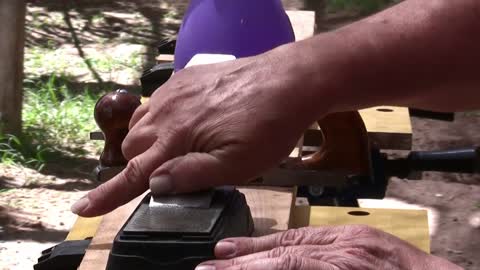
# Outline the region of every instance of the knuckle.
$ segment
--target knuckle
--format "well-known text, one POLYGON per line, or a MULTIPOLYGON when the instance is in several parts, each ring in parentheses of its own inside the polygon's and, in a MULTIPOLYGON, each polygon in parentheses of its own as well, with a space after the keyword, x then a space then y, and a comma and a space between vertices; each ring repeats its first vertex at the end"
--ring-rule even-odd
POLYGON ((353 247, 346 250, 346 253, 351 255, 357 258, 362 259, 367 259, 369 260, 372 256, 368 250, 369 249, 367 249, 360 247, 353 247))
POLYGON ((124 176, 123 180, 127 182, 127 184, 134 184, 143 179, 147 179, 147 176, 138 160, 139 159, 133 159, 128 162, 128 163, 124 171, 123 172, 124 176))
POLYGON ((248 264, 240 264, 239 266, 239 270, 251 270, 251 265, 247 263, 248 264))
POLYGON ((377 235, 378 234, 378 230, 371 227, 367 225, 351 225, 350 228, 353 234, 373 235, 377 235))
POLYGON ((164 151, 166 147, 165 148, 165 144, 164 141, 163 143, 161 139, 157 139, 151 146, 151 148, 158 152, 160 152, 164 151))
POLYGON ((278 263, 278 268, 276 269, 287 270, 297 270, 302 269, 304 264, 304 260, 300 257, 295 256, 291 255, 286 255, 281 257, 280 256, 278 263))
POLYGON ((87 196, 90 201, 90 202, 95 204, 102 201, 102 199, 106 197, 105 195, 110 193, 110 190, 109 190, 107 185, 105 183, 101 185, 100 185, 97 187, 92 191, 87 194, 87 196))
POLYGON ((124 141, 121 146, 121 149, 122 153, 126 160, 132 160, 130 159, 134 158, 134 153, 132 147, 132 145, 128 142, 124 141))
POLYGON ((309 231, 308 229, 291 229, 279 235, 278 242, 278 246, 287 246, 298 245, 304 240, 306 235, 309 231))
POLYGON ((132 155, 132 148, 133 144, 132 143, 132 139, 130 135, 128 133, 127 136, 126 136, 121 144, 121 150, 124 157, 128 160, 132 155))
POLYGON ((269 251, 267 255, 268 258, 273 258, 280 257, 288 252, 286 248, 282 246, 278 247, 277 247, 269 251))

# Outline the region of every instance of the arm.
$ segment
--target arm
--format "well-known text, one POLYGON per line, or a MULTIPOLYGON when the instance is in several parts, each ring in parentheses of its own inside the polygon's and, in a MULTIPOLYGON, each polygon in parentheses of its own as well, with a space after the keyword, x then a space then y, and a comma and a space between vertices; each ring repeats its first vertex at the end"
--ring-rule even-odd
MULTIPOLYGON (((450 1, 446 0, 409 0, 373 16, 333 32, 319 35, 307 40, 279 48, 271 56, 273 61, 279 62, 283 59, 297 59, 294 63, 298 84, 309 90, 302 92, 304 100, 313 100, 317 102, 302 102, 306 104, 325 104, 325 100, 330 100, 330 111, 354 110, 377 105, 393 105, 408 106, 441 111, 454 111, 480 108, 480 76, 477 71, 480 61, 480 2, 475 0, 450 1)), ((308 109, 318 117, 318 107, 308 109)))
POLYGON ((124 171, 111 180, 95 189, 73 207, 73 212, 86 216, 100 215, 114 209, 141 194, 148 188, 157 194, 189 192, 219 185, 244 183, 280 162, 291 150, 308 125, 330 112, 358 109, 375 105, 405 105, 442 110, 466 110, 480 105, 480 79, 474 64, 480 63, 480 2, 476 0, 408 0, 384 12, 333 32, 320 35, 304 41, 283 46, 261 55, 218 64, 192 67, 179 72, 153 94, 150 103, 140 106, 135 113, 130 124, 130 131, 123 144, 123 153, 130 162, 124 171))

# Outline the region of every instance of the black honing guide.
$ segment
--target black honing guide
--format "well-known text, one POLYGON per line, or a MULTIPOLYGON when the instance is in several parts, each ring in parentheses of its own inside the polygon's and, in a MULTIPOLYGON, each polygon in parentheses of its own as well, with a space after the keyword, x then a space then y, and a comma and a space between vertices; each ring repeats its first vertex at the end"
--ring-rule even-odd
POLYGON ((183 270, 192 270, 200 263, 204 261, 214 259, 214 245, 223 238, 249 236, 253 233, 253 221, 250 211, 243 194, 231 187, 222 187, 206 193, 200 196, 211 196, 210 206, 192 206, 187 200, 181 199, 174 200, 177 204, 151 204, 152 199, 150 193, 144 198, 116 236, 114 242, 107 265, 107 270, 140 269, 144 270, 155 269, 168 270, 172 269, 183 270))

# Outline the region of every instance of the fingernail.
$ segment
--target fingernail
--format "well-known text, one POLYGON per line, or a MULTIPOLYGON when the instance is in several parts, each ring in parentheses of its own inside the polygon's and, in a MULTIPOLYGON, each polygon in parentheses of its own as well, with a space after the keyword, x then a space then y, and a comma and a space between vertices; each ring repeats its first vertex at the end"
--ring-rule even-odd
POLYGON ((234 243, 225 241, 226 242, 220 242, 216 245, 215 249, 215 253, 217 257, 221 258, 225 258, 232 257, 235 255, 236 251, 236 246, 234 243))
POLYGON ((165 174, 163 175, 155 176, 150 179, 150 188, 153 194, 160 194, 158 195, 171 193, 173 190, 173 183, 170 175, 165 174))
POLYGON ((202 265, 198 266, 194 269, 197 270, 215 270, 216 268, 215 266, 211 265, 202 265))
POLYGON ((82 198, 76 202, 71 206, 71 210, 74 214, 78 214, 80 213, 87 208, 89 204, 89 200, 88 197, 84 197, 82 198))

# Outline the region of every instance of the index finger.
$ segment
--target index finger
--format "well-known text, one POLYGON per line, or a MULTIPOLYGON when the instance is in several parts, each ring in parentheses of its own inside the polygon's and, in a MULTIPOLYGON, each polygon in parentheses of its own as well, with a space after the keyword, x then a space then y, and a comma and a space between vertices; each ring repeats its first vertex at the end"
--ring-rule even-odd
POLYGON ((127 167, 120 173, 110 180, 91 191, 85 197, 81 199, 72 206, 72 212, 81 216, 90 217, 105 214, 126 203, 140 195, 148 189, 150 175, 155 169, 161 165, 171 157, 169 151, 166 145, 157 140, 148 150, 129 161, 127 167))

